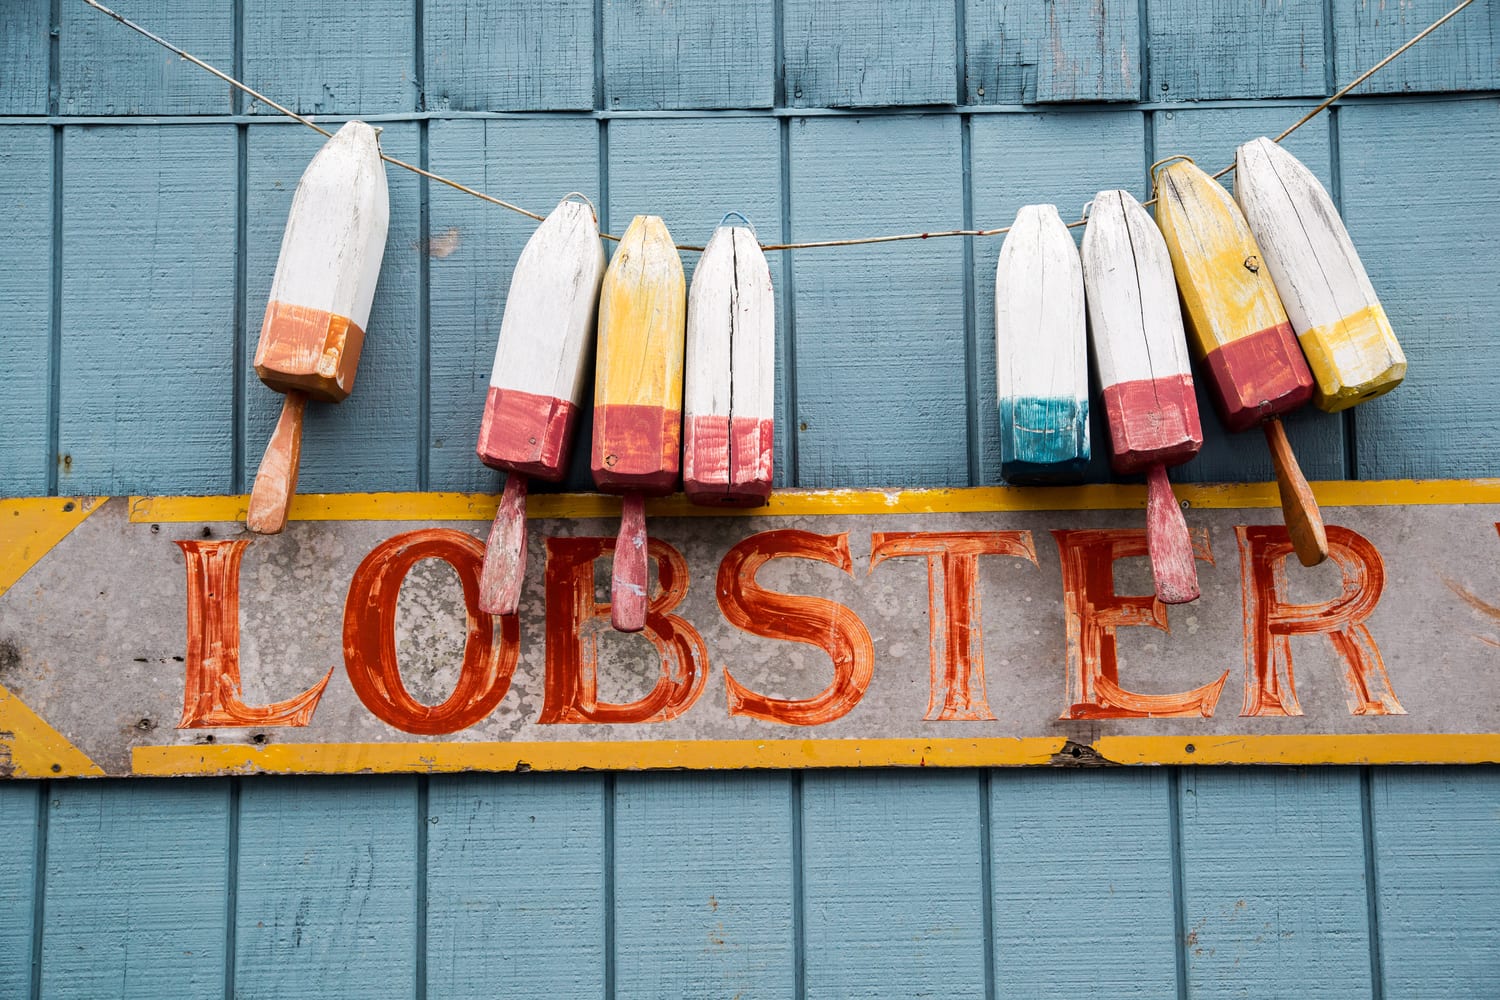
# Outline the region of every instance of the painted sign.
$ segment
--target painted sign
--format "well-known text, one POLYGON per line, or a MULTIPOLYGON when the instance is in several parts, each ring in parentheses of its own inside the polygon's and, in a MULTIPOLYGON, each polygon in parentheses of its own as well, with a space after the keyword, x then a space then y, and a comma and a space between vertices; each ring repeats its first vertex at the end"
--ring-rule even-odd
POLYGON ((1169 608, 1153 598, 1138 486, 777 494, 756 512, 705 511, 670 497, 652 505, 651 590, 645 631, 630 636, 610 629, 609 568, 619 501, 597 496, 532 496, 530 567, 518 615, 498 618, 477 610, 482 547, 496 498, 453 494, 298 496, 285 534, 259 538, 244 531, 245 497, 0 500, 0 775, 12 776, 854 766, 968 766, 1095 763, 1500 762, 1500 482, 1320 483, 1332 558, 1314 569, 1297 564, 1272 485, 1182 488, 1203 595, 1196 603, 1169 608))

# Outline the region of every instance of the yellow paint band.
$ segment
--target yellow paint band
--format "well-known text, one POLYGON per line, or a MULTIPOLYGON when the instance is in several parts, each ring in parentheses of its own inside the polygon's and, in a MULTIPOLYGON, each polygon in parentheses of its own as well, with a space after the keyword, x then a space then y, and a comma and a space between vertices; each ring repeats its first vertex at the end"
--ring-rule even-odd
POLYGON ((1406 370, 1406 360, 1383 308, 1377 303, 1330 323, 1309 329, 1297 336, 1315 380, 1314 404, 1325 412, 1337 412, 1390 391, 1403 381, 1406 370))
MULTIPOLYGON (((177 746, 137 747, 131 755, 134 775, 161 777, 234 773, 335 774, 408 772, 425 773, 535 771, 684 769, 699 770, 871 767, 1012 767, 1069 763, 1063 737, 960 739, 779 740, 516 743, 386 743, 177 746)), ((1371 765, 1427 763, 1466 764, 1500 762, 1500 733, 1464 734, 1165 736, 1119 736, 1099 738, 1091 747, 1104 762, 1121 765, 1199 764, 1290 765, 1371 765)))
POLYGON ((0 775, 16 778, 37 778, 103 776, 105 771, 5 687, 0 686, 0 775))
POLYGON ((881 767, 894 766, 960 767, 1043 765, 1065 748, 1063 737, 953 739, 781 740, 504 743, 424 743, 278 744, 262 747, 211 745, 135 747, 132 754, 132 771, 141 777, 233 773, 313 773, 509 771, 881 767))
MULTIPOLYGON (((654 517, 753 517, 1139 509, 1147 505, 1144 485, 1100 484, 1072 487, 983 487, 916 490, 779 490, 765 507, 746 509, 695 506, 680 494, 647 502, 647 513, 654 517)), ((466 493, 299 494, 292 503, 291 521, 373 520, 378 521, 487 521, 494 518, 498 495, 466 493)), ((1470 480, 1327 481, 1311 484, 1322 507, 1500 504, 1500 479, 1470 480)), ((242 496, 216 497, 131 497, 129 518, 134 523, 229 522, 243 520, 249 498, 242 496)), ((1281 507, 1275 482, 1243 484, 1173 484, 1177 498, 1190 506, 1211 509, 1268 509, 1281 507)), ((618 518, 620 498, 592 494, 530 495, 527 506, 529 518, 618 518)))

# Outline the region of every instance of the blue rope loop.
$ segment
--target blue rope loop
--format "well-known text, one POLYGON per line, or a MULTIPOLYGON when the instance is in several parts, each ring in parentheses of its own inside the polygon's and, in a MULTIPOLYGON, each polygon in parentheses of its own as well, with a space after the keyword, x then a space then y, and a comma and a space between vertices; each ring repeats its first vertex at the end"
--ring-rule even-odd
POLYGON ((745 215, 737 211, 730 211, 724 215, 719 224, 719 228, 725 226, 731 217, 737 217, 743 222, 745 228, 749 228, 753 235, 759 238, 754 226, 745 215))

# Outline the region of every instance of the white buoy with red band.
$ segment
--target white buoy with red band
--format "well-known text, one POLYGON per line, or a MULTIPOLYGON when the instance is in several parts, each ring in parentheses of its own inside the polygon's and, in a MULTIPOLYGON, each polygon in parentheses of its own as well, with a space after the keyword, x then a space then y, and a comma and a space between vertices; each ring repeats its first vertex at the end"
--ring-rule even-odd
POLYGON ((1130 193, 1116 189, 1096 194, 1082 244, 1082 264, 1091 326, 1090 341, 1102 391, 1110 433, 1112 468, 1121 474, 1146 473, 1148 482, 1147 532, 1149 553, 1158 600, 1168 604, 1186 603, 1199 597, 1196 565, 1185 520, 1173 494, 1164 468, 1190 460, 1200 450, 1203 440, 1183 322, 1168 249, 1150 217, 1130 193))
POLYGON ((326 142, 303 173, 293 198, 253 364, 263 383, 286 395, 280 419, 268 444, 251 495, 246 525, 253 531, 273 534, 283 529, 297 480, 303 411, 307 398, 338 403, 352 391, 385 247, 389 218, 387 178, 378 145, 378 130, 361 121, 350 121, 326 142))
POLYGON ((774 450, 775 304, 769 267, 754 232, 743 215, 744 226, 728 226, 729 213, 707 244, 695 271, 688 299, 684 396, 684 445, 682 471, 684 491, 693 503, 717 506, 758 506, 767 502, 772 488, 774 450))
POLYGON ((565 476, 591 361, 599 294, 605 263, 596 214, 584 196, 571 193, 560 202, 530 237, 512 273, 477 444, 477 455, 485 464, 508 473, 505 489, 487 544, 480 589, 480 608, 490 614, 513 614, 517 610, 526 567, 525 502, 528 476, 554 482, 565 476))

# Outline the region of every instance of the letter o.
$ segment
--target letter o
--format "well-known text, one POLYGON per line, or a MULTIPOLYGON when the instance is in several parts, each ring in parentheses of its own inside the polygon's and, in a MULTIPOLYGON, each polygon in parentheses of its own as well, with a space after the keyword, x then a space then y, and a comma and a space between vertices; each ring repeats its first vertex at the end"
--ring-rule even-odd
POLYGON ((425 529, 396 535, 375 547, 357 568, 350 585, 345 608, 343 639, 345 664, 353 688, 364 705, 379 719, 405 732, 423 735, 450 734, 473 725, 489 714, 507 694, 519 654, 519 628, 516 616, 501 616, 499 636, 494 626, 495 619, 477 608, 484 546, 477 538, 455 529, 425 529), (453 567, 462 583, 467 621, 467 634, 458 681, 448 699, 433 707, 419 701, 404 687, 396 654, 395 631, 398 593, 405 578, 416 563, 427 558, 441 559, 453 567))

